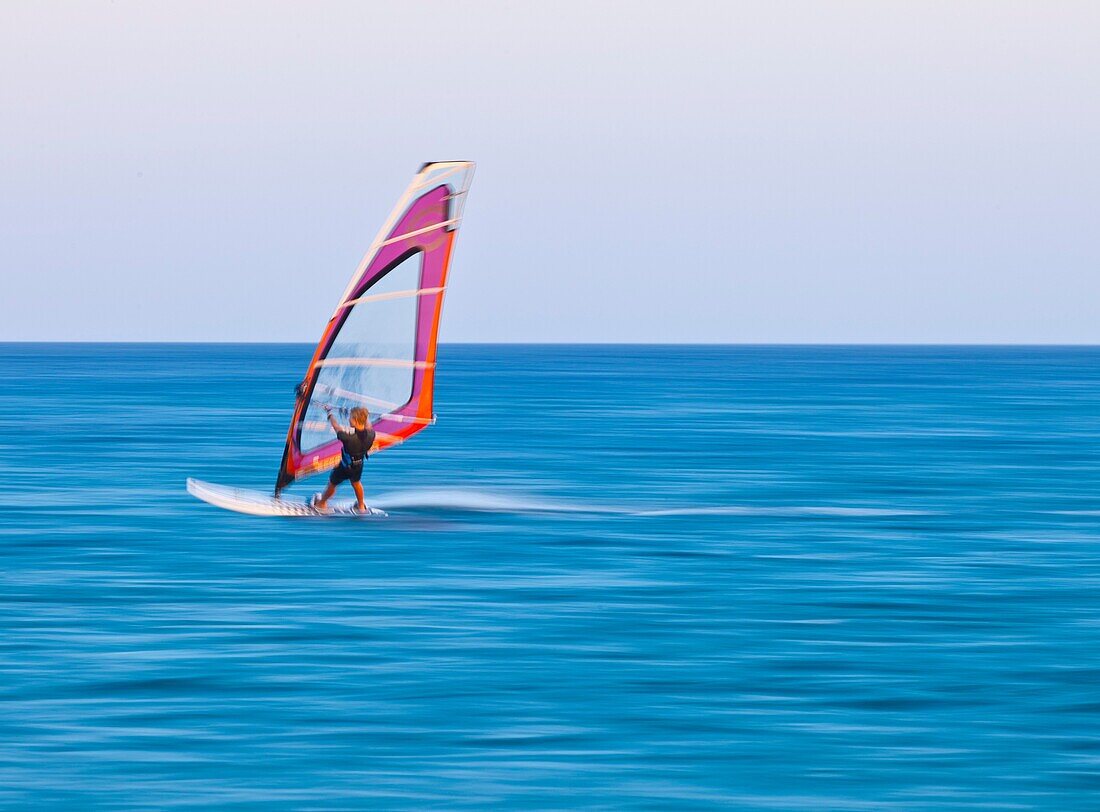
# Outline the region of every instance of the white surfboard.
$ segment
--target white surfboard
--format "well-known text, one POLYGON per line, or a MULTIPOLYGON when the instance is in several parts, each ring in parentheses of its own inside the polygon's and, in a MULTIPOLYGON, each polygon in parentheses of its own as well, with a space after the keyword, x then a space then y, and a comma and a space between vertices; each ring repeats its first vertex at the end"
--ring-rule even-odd
POLYGON ((245 514, 265 516, 330 516, 364 518, 383 518, 389 516, 384 510, 367 506, 366 512, 358 512, 353 501, 345 500, 331 500, 324 511, 314 508, 303 499, 292 497, 277 498, 261 492, 224 486, 188 478, 187 489, 192 495, 212 505, 245 514))

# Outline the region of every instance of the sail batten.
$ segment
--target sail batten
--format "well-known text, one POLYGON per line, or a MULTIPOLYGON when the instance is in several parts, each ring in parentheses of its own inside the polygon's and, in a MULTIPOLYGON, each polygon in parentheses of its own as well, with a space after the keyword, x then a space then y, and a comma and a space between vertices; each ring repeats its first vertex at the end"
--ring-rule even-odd
POLYGON ((444 292, 446 287, 442 287, 427 288, 415 290, 397 291, 390 293, 379 294, 363 296, 343 303, 339 306, 342 308, 351 306, 365 302, 378 301, 384 301, 393 299, 432 295, 444 292))
POLYGON ((472 162, 425 163, 398 201, 343 292, 315 350, 298 393, 275 492, 296 480, 332 468, 338 461, 340 447, 326 419, 325 408, 344 414, 354 407, 368 407, 377 433, 375 451, 400 443, 434 422, 432 407, 438 330, 450 261, 474 167, 472 162))
POLYGON ((338 387, 331 387, 318 384, 314 391, 316 396, 328 395, 340 400, 366 406, 375 407, 388 411, 400 408, 400 404, 367 395, 362 393, 354 392, 338 387))
POLYGON ((434 363, 429 362, 398 359, 376 358, 337 357, 318 360, 315 365, 316 367, 337 366, 365 366, 396 367, 418 369, 426 369, 434 367, 434 363))
POLYGON ((384 246, 400 242, 411 237, 419 236, 434 230, 459 224, 459 219, 452 219, 444 222, 421 228, 417 230, 402 234, 383 241, 380 245, 384 246))

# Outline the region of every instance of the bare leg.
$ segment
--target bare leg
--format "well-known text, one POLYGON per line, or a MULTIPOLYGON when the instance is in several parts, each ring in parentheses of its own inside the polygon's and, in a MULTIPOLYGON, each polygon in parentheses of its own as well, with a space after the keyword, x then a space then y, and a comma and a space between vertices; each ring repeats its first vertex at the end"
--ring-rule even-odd
POLYGON ((334 494, 336 489, 335 485, 329 482, 326 487, 320 499, 316 504, 316 508, 323 510, 327 508, 327 502, 334 494))
POLYGON ((364 494, 362 486, 360 482, 352 482, 352 486, 356 496, 358 504, 358 508, 360 512, 364 512, 365 510, 364 494))

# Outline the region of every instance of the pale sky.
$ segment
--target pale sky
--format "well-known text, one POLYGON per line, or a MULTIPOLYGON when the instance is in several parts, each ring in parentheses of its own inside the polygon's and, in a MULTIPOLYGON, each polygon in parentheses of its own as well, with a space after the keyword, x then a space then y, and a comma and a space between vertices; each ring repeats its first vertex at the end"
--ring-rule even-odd
POLYGON ((422 161, 471 158, 479 163, 453 265, 442 333, 443 341, 838 342, 1100 342, 1100 4, 1093 2, 499 2, 259 3, 1 2, 0 15, 0 340, 314 341, 381 221, 422 161))

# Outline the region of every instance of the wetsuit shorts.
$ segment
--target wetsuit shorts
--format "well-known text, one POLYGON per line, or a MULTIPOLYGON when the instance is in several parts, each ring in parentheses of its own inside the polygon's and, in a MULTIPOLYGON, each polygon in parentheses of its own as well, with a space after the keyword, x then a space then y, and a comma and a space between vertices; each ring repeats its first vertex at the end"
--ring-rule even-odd
POLYGON ((332 470, 329 480, 332 485, 338 485, 345 481, 350 481, 354 483, 360 482, 363 469, 363 464, 361 461, 348 466, 341 464, 332 470))

